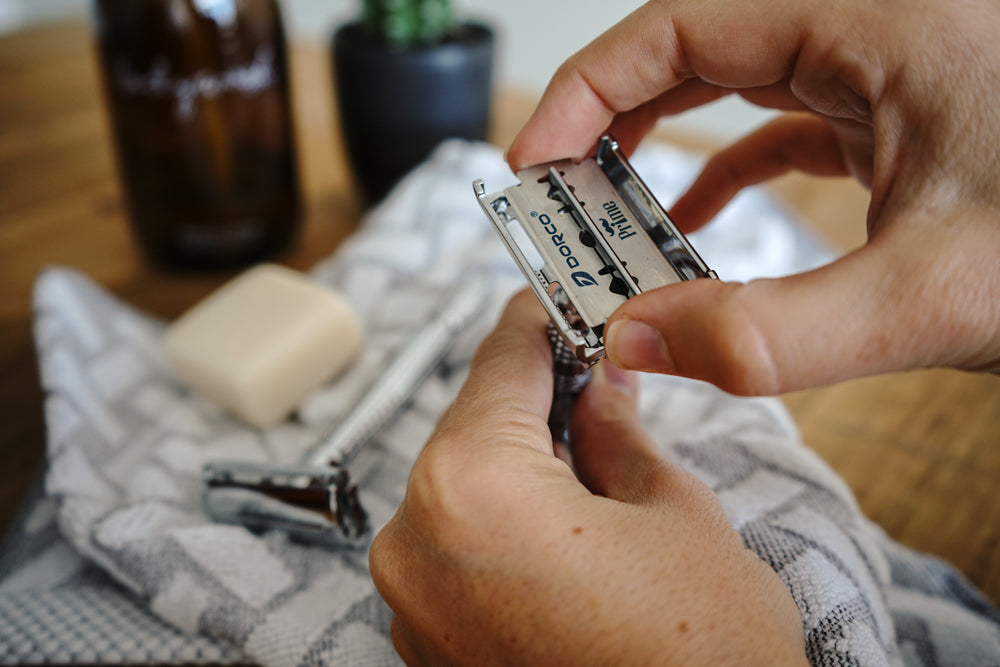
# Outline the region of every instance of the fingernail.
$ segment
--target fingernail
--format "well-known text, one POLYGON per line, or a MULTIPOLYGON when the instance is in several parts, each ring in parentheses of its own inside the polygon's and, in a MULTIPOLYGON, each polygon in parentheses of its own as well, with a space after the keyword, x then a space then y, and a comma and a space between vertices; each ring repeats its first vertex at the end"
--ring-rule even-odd
POLYGON ((673 371, 675 367, 665 340, 655 328, 643 322, 636 320, 622 319, 612 323, 606 333, 605 339, 608 356, 619 367, 632 370, 661 371, 673 371))

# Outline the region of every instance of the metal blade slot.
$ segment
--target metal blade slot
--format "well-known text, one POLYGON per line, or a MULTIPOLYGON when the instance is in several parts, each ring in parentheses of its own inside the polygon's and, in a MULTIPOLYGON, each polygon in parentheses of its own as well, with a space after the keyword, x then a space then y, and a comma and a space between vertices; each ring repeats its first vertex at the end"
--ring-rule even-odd
POLYGON ((503 192, 487 196, 484 182, 480 179, 474 182, 474 188, 481 205, 527 280, 529 285, 566 342, 584 363, 593 363, 603 356, 600 332, 595 331, 583 321, 576 306, 569 302, 553 272, 545 273, 544 268, 536 270, 507 226, 516 221, 544 262, 548 261, 542 254, 522 223, 523 217, 505 193, 516 190, 517 186, 510 188, 503 192))
POLYGON ((663 257, 667 259, 680 281, 704 277, 716 279, 718 275, 709 268, 674 223, 621 153, 618 143, 609 136, 603 136, 599 143, 594 161, 600 168, 610 183, 642 226, 663 257))

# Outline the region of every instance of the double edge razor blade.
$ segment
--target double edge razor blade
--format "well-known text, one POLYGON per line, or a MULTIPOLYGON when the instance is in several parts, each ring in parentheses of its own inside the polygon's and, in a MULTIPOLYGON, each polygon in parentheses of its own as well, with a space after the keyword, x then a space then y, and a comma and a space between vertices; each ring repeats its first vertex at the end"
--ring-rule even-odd
POLYGON ((519 184, 489 195, 481 178, 472 184, 482 206, 567 345, 587 367, 604 357, 604 332, 609 315, 630 297, 661 286, 697 278, 717 278, 681 233, 632 168, 610 135, 600 139, 595 156, 577 163, 567 159, 533 166, 517 172, 519 184))

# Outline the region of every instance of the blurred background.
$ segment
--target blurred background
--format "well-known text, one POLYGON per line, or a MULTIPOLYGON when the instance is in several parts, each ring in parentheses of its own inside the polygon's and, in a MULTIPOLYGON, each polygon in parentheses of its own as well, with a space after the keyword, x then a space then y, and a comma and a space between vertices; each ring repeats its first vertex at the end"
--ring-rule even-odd
MULTIPOLYGON (((639 0, 621 0, 617 2, 602 0, 575 0, 570 6, 563 2, 531 0, 456 0, 454 7, 457 14, 488 21, 499 33, 498 85, 528 93, 540 94, 559 64, 574 52, 643 3, 639 0)), ((767 118, 769 113, 737 99, 726 99, 664 123, 707 139, 728 140, 741 135, 767 118)), ((336 24, 357 13, 357 0, 280 0, 287 30, 293 36, 318 41, 326 41, 336 24)), ((88 0, 0 0, 0 34, 48 21, 89 16, 88 0)))
MULTIPOLYGON (((127 213, 115 168, 106 99, 102 96, 90 19, 93 0, 0 0, 0 296, 0 512, 1 532, 44 461, 45 429, 33 336, 32 284, 42 267, 56 264, 76 269, 127 302, 168 322, 218 287, 231 273, 178 273, 158 269, 143 258, 127 232, 127 213)), ((903 543, 941 556, 954 563, 994 600, 1000 599, 1000 496, 995 491, 1000 472, 1000 388, 995 377, 937 369, 858 380, 784 396, 808 443, 846 479, 867 514, 903 543)), ((291 69, 301 186, 304 203, 301 233, 280 262, 303 271, 329 255, 359 226, 364 210, 349 169, 336 123, 328 45, 335 26, 357 15, 361 0, 279 0, 294 51, 291 69)), ((502 0, 454 0, 457 17, 487 21, 498 32, 495 108, 490 138, 501 146, 510 142, 560 62, 640 5, 640 0, 502 0)), ((840 251, 863 244, 869 194, 850 178, 818 179, 792 173, 770 181, 765 188, 779 204, 840 251)), ((763 122, 769 114, 734 98, 664 122, 657 138, 700 153, 711 151, 763 122)))

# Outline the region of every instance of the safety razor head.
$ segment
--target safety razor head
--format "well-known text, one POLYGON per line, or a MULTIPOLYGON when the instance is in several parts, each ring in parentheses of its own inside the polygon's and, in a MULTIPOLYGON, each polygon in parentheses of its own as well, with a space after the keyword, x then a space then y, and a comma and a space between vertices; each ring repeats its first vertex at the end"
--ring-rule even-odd
POLYGON ((486 194, 484 180, 478 179, 472 184, 481 205, 568 346, 587 367, 604 357, 604 332, 609 316, 630 297, 661 286, 697 278, 716 278, 632 168, 611 135, 600 139, 595 156, 578 162, 562 160, 529 167, 516 173, 520 183, 493 194, 486 194))
POLYGON ((367 514, 361 506, 356 485, 351 482, 347 469, 336 466, 320 468, 309 466, 282 466, 233 461, 207 463, 203 468, 203 505, 208 515, 217 522, 241 525, 255 531, 280 530, 301 541, 335 547, 361 547, 366 545, 370 530, 367 514))

